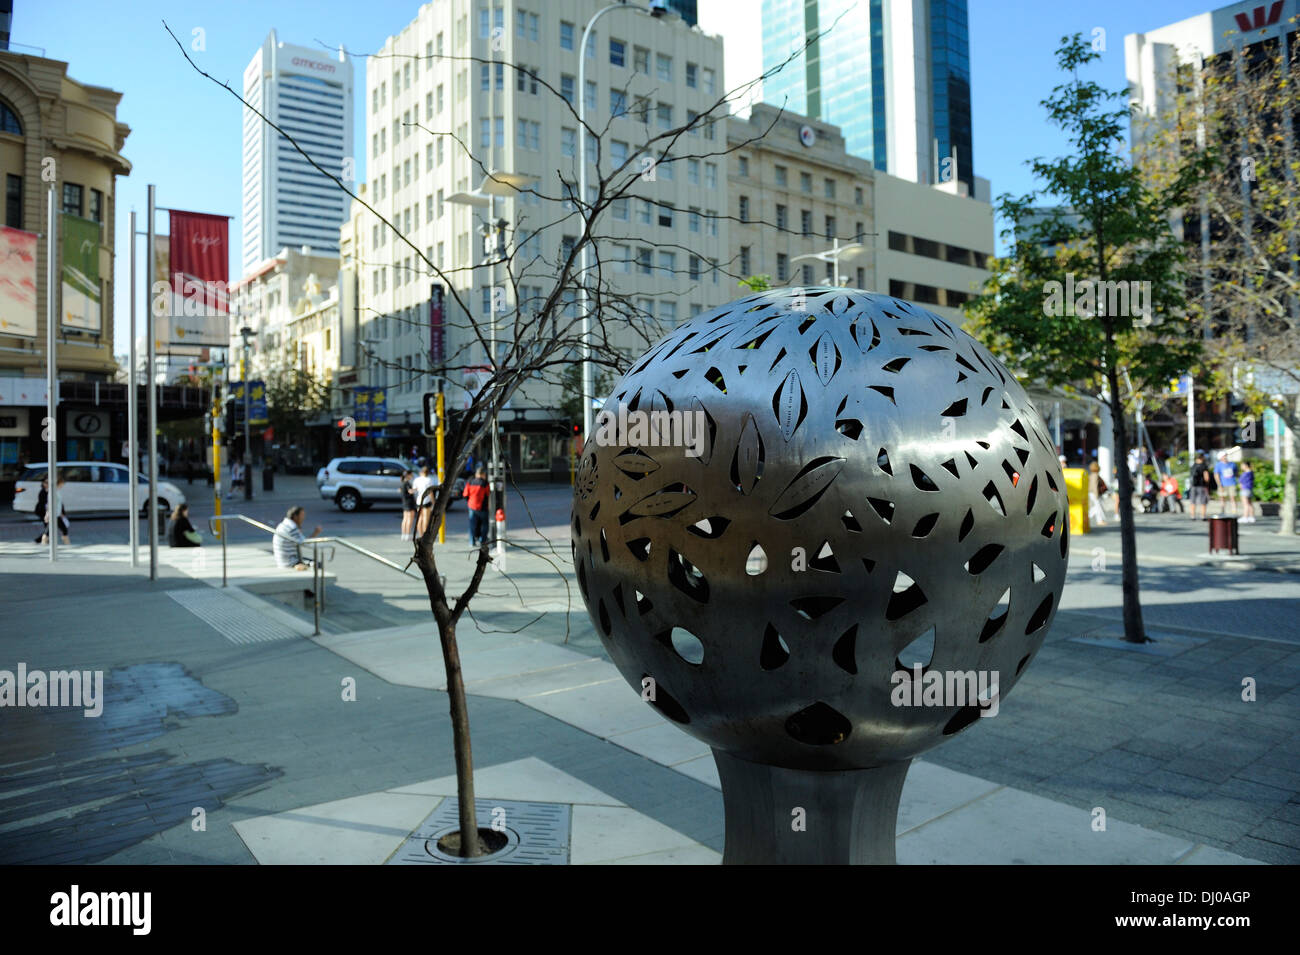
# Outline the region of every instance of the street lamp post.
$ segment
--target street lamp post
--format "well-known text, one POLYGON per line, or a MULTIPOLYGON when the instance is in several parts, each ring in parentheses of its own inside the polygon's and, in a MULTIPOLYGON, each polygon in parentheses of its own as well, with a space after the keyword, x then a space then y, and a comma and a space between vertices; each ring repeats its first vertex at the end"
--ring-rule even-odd
MULTIPOLYGON (((607 12, 624 7, 648 14, 653 18, 661 18, 667 11, 665 0, 651 0, 647 8, 633 7, 625 0, 602 7, 589 20, 584 28, 578 52, 579 66, 576 92, 578 123, 578 195, 576 199, 579 210, 586 201, 586 170, 585 71, 586 51, 590 34, 598 19, 607 12)), ((590 435, 593 423, 593 371, 591 361, 591 321, 586 284, 589 238, 585 235, 580 238, 578 272, 579 280, 578 301, 581 316, 582 354, 583 441, 590 435)), ((587 220, 584 215, 584 233, 587 228, 587 220)))
POLYGON ((252 500, 252 462, 250 438, 250 395, 251 389, 249 356, 250 338, 256 334, 249 326, 244 326, 239 329, 243 342, 243 376, 244 430, 244 500, 252 500))
POLYGON ((839 272, 839 262, 841 258, 853 258, 866 251, 866 247, 860 243, 856 242, 841 246, 836 236, 830 249, 796 256, 791 260, 791 264, 803 261, 813 260, 831 263, 834 274, 834 285, 844 284, 839 272))

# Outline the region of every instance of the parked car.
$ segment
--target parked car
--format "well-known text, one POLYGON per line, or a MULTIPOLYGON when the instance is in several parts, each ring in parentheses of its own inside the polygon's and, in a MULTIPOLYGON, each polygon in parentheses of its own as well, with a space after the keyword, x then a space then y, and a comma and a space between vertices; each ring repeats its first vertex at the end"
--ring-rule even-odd
MULTIPOLYGON (((58 472, 65 480, 59 497, 69 516, 128 514, 130 509, 129 492, 129 469, 124 465, 105 462, 58 462, 58 472)), ((28 466, 18 477, 15 487, 14 511, 34 513, 42 482, 49 468, 45 462, 28 466)), ((160 480, 158 484, 158 506, 160 511, 169 513, 178 505, 187 502, 184 493, 172 482, 160 480)), ((141 496, 141 516, 146 515, 148 504, 148 476, 141 474, 139 478, 139 492, 141 496)))
MULTIPOLYGON (((323 499, 332 500, 341 511, 352 512, 378 503, 400 505, 400 489, 401 475, 406 469, 418 473, 418 469, 401 459, 377 457, 342 457, 333 459, 317 473, 316 483, 323 499)), ((458 478, 453 491, 458 496, 465 482, 458 478)), ((452 503, 459 499, 454 495, 452 503)))

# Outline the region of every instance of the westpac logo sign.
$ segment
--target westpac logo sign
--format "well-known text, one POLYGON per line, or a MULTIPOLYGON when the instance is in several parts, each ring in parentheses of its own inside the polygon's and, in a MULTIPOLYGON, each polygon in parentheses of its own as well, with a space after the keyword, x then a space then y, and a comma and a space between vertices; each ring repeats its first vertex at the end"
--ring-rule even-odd
POLYGON ((1249 16, 1247 12, 1238 12, 1234 14, 1234 19, 1239 30, 1244 33, 1262 29, 1277 24, 1280 20, 1285 0, 1276 0, 1269 7, 1261 6, 1254 7, 1249 16))

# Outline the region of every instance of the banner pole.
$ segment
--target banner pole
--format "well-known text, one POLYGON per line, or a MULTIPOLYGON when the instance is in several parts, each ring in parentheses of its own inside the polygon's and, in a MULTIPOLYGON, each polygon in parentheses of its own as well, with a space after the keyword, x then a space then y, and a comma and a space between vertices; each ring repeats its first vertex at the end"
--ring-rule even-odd
MULTIPOLYGON (((128 390, 128 450, 129 488, 129 541, 132 567, 139 567, 139 542, 138 433, 139 422, 138 399, 137 298, 136 283, 137 274, 136 251, 137 242, 136 227, 137 213, 133 210, 129 213, 130 328, 128 390)), ((152 249, 147 256, 147 274, 152 275, 152 249)), ((146 288, 151 284, 146 280, 146 288)))
MULTIPOLYGON (((146 310, 147 393, 148 467, 148 519, 150 555, 150 580, 157 579, 158 551, 157 489, 158 473, 157 442, 157 411, 155 319, 152 307, 146 310)), ((152 257, 155 240, 155 184, 149 184, 147 190, 147 247, 152 257)))
POLYGON ((58 310, 55 303, 58 292, 56 262, 57 257, 58 223, 56 217, 56 189, 51 185, 47 195, 47 304, 47 412, 46 423, 48 488, 46 517, 49 541, 49 558, 51 562, 57 561, 57 544, 59 532, 58 443, 56 431, 58 398, 57 393, 56 330, 58 319, 58 310))

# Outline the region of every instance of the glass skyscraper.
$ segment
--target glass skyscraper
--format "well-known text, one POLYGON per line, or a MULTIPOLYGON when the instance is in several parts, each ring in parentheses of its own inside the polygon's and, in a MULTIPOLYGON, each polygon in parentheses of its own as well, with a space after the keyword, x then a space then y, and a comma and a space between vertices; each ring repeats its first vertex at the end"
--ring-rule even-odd
POLYGON ((762 0, 762 47, 764 71, 775 68, 808 42, 808 50, 764 83, 764 101, 841 127, 849 152, 870 160, 876 168, 900 177, 926 183, 952 178, 943 160, 956 156, 956 177, 974 191, 967 0, 762 0))

